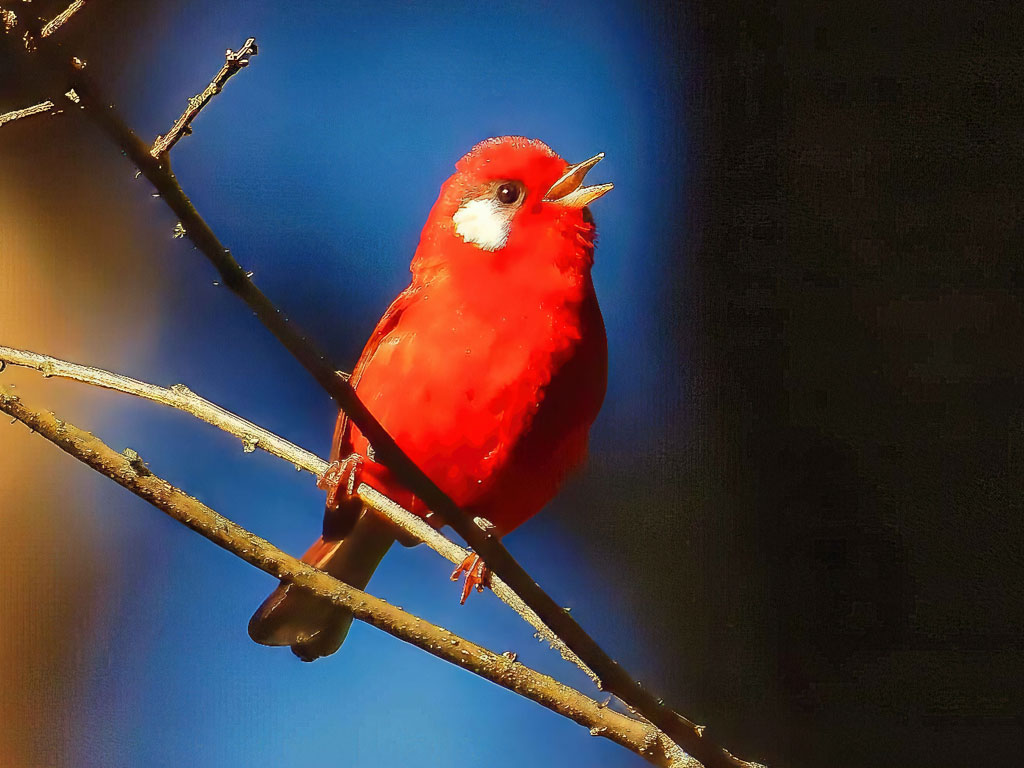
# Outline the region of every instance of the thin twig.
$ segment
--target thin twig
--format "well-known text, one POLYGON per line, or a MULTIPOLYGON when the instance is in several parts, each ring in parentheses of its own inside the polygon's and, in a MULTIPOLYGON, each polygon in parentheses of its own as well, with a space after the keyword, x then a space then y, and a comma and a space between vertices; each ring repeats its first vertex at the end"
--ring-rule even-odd
POLYGON ((55 104, 50 99, 20 110, 15 110, 0 115, 0 126, 18 120, 35 115, 49 112, 55 108, 55 104))
MULTIPOLYGON (((246 453, 258 448, 316 476, 322 475, 328 468, 328 462, 308 451, 202 397, 180 383, 165 388, 101 369, 82 365, 25 350, 0 346, 0 363, 33 369, 42 373, 44 377, 65 378, 139 397, 183 411, 239 438, 246 453)), ((468 552, 385 495, 368 485, 360 484, 355 493, 367 505, 386 517, 405 531, 456 565, 465 559, 468 552)), ((492 591, 534 628, 540 637, 567 660, 575 664, 599 685, 595 674, 563 644, 540 619, 500 577, 494 576, 491 582, 492 591)))
POLYGON ((375 450, 375 458, 444 522, 452 527, 480 555, 492 571, 507 582, 567 646, 599 676, 603 687, 667 734, 708 768, 741 768, 748 765, 714 742, 706 731, 665 705, 608 655, 593 638, 538 585, 504 547, 494 531, 478 526, 406 455, 357 396, 353 387, 303 334, 299 332, 253 282, 198 213, 169 168, 164 154, 158 162, 149 153, 149 148, 137 137, 86 71, 73 67, 65 56, 42 45, 35 57, 52 72, 64 75, 88 107, 86 114, 118 145, 156 189, 181 222, 190 240, 214 265, 226 285, 249 305, 253 312, 348 415, 375 450))
POLYGON ((590 729, 592 735, 608 738, 659 766, 690 768, 698 763, 647 723, 611 710, 585 695, 502 654, 498 654, 338 580, 290 556, 152 473, 134 450, 118 453, 94 436, 50 414, 35 412, 5 387, 0 389, 0 409, 70 454, 211 541, 272 576, 287 581, 352 612, 353 616, 429 653, 498 684, 590 729))
POLYGON ((82 365, 25 350, 0 346, 0 362, 39 371, 45 377, 65 378, 132 395, 178 409, 238 437, 242 442, 244 451, 249 452, 258 447, 316 475, 320 474, 329 466, 323 459, 207 400, 180 384, 165 388, 101 369, 82 365))
POLYGON ((50 36, 63 26, 69 19, 85 5, 86 0, 74 0, 68 7, 45 25, 43 27, 40 33, 40 37, 45 38, 50 36))
POLYGON ((248 65, 250 57, 257 55, 258 51, 254 38, 248 38, 238 51, 227 50, 225 54, 225 63, 207 87, 199 95, 191 97, 185 110, 173 125, 166 135, 157 137, 150 152, 151 156, 156 159, 167 153, 183 135, 191 134, 191 123, 216 94, 220 93, 226 82, 237 72, 248 65))

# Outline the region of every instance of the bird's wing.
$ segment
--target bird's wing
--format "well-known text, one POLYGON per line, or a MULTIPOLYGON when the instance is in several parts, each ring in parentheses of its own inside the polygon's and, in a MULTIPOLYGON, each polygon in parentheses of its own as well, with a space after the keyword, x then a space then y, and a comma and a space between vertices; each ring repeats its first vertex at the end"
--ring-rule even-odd
MULTIPOLYGON (((366 344, 350 378, 352 386, 357 387, 367 364, 373 357, 381 341, 397 324, 403 312, 415 299, 421 288, 414 283, 409 286, 395 299, 382 316, 366 344)), ((352 452, 349 442, 350 422, 347 414, 341 412, 336 423, 329 460, 332 462, 343 458, 352 452)))

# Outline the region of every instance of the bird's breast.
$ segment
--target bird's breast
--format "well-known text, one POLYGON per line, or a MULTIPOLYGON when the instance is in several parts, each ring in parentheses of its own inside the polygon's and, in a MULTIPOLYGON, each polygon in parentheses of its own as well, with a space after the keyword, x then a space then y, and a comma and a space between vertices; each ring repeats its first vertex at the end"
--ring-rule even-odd
POLYGON ((466 500, 477 486, 483 486, 506 458, 538 409, 553 375, 570 359, 581 336, 581 305, 586 290, 562 278, 560 274, 534 275, 532 279, 509 273, 504 280, 466 282, 458 279, 442 279, 424 286, 374 352, 357 387, 364 401, 393 436, 435 480, 466 500))

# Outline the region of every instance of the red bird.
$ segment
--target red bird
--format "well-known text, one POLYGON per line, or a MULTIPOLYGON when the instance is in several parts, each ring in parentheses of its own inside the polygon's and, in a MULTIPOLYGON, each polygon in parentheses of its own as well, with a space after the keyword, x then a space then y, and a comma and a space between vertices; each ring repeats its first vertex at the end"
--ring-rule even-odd
MULTIPOLYGON (((566 475, 584 460, 589 429, 601 406, 606 389, 607 359, 605 331, 591 277, 595 230, 587 205, 613 188, 611 184, 583 186, 584 176, 604 155, 570 166, 544 143, 519 137, 485 139, 460 160, 430 212, 411 266, 412 281, 386 311, 366 345, 350 379, 363 402, 412 460, 467 513, 491 521, 500 534, 508 533, 540 510, 555 494, 566 475)), ((436 519, 379 463, 360 430, 341 413, 336 426, 331 454, 332 466, 320 481, 329 491, 322 536, 302 559, 361 589, 400 532, 353 497, 353 489, 363 481, 433 523, 436 519)), ((255 613, 248 627, 253 641, 268 645, 289 645, 297 656, 308 661, 336 652, 347 634, 353 616, 283 582, 255 613)), ((473 555, 451 577, 467 571, 462 601, 474 585, 481 591, 489 574, 473 555)))

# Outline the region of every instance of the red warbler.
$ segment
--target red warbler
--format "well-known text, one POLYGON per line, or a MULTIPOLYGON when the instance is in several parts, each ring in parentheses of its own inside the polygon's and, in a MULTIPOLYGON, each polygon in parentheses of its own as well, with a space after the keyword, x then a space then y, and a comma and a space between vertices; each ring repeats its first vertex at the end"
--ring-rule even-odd
MULTIPOLYGON (((570 166, 541 141, 512 136, 484 140, 459 160, 429 214, 411 264, 412 282, 387 309, 366 345, 350 379, 362 401, 418 466, 467 513, 488 520, 504 535, 538 512, 556 493, 565 476, 584 461, 589 429, 601 406, 606 389, 607 359, 605 331, 591 277, 596 230, 587 205, 612 189, 612 184, 583 186, 584 176, 604 155, 570 166)), ((361 590, 400 532, 352 495, 359 483, 366 483, 433 523, 435 518, 379 463, 359 429, 341 413, 334 434, 330 469, 320 483, 329 490, 322 535, 302 559, 361 590)), ((347 634, 353 616, 283 582, 255 613, 248 627, 256 643, 291 646, 296 655, 307 661, 336 652, 347 634)), ((474 585, 481 591, 489 574, 473 555, 451 577, 467 572, 462 601, 474 585)))

